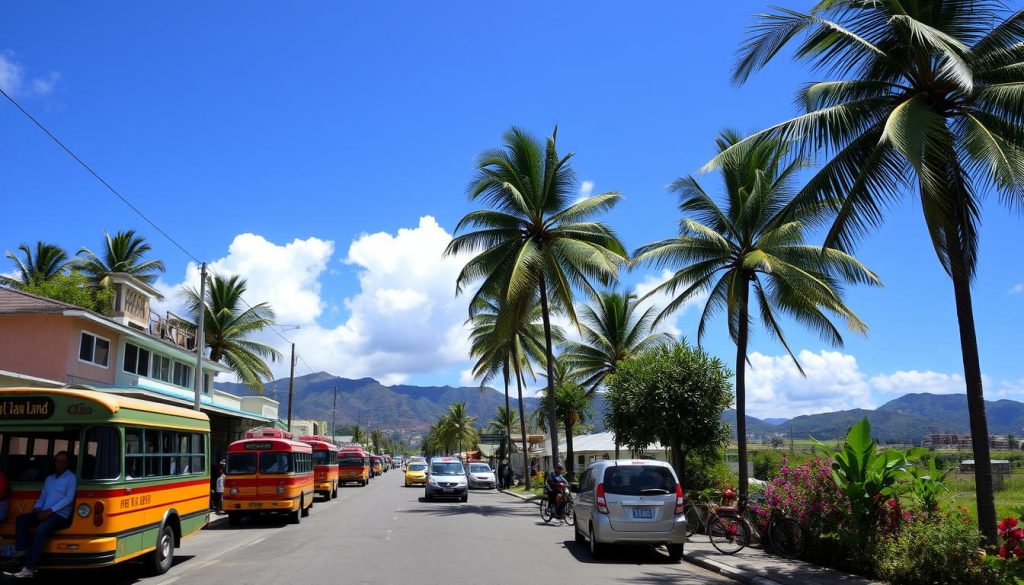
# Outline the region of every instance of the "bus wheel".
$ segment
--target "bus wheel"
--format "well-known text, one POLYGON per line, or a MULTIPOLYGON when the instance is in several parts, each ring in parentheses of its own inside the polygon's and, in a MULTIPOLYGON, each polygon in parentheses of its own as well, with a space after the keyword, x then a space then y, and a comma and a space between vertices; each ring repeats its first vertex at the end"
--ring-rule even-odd
POLYGON ((230 526, 234 527, 238 527, 242 525, 242 517, 240 513, 230 512, 228 514, 228 521, 230 526))
POLYGON ((161 575, 167 572, 170 568, 173 562, 174 552, 174 532, 171 526, 163 525, 160 530, 156 544, 156 548, 151 554, 149 565, 150 571, 154 575, 161 575))
POLYGON ((308 517, 311 509, 312 507, 312 503, 307 507, 304 506, 300 508, 301 510, 301 516, 306 517, 308 517))
POLYGON ((293 511, 289 513, 288 521, 292 524, 299 524, 301 520, 300 516, 305 515, 301 513, 305 506, 304 503, 304 497, 300 501, 300 505, 298 510, 293 511))
POLYGON ((338 497, 338 486, 336 483, 331 493, 333 499, 338 497))

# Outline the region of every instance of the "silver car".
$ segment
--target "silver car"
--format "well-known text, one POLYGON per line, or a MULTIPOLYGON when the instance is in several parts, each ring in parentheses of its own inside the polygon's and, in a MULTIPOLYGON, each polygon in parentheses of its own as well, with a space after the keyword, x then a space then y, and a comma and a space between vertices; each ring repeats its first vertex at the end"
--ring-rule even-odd
POLYGON ((591 556, 599 559, 607 546, 613 544, 637 544, 666 545, 671 559, 675 561, 681 560, 686 539, 686 522, 683 510, 683 494, 675 472, 668 463, 652 460, 612 460, 599 462, 589 465, 580 477, 579 484, 572 487, 577 496, 574 512, 576 519, 574 527, 576 543, 589 545, 591 556))
POLYGON ((452 457, 437 457, 431 459, 428 467, 424 498, 427 502, 439 497, 446 497, 459 498, 463 503, 468 501, 468 484, 464 467, 458 458, 452 457))
POLYGON ((496 478, 494 472, 487 463, 474 463, 468 465, 467 475, 468 483, 470 488, 477 488, 496 489, 496 478))

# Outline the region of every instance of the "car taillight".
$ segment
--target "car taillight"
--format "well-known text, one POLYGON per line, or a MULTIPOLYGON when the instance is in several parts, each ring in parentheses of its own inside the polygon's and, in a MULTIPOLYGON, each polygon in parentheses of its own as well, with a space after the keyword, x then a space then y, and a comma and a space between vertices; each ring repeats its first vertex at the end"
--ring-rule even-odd
POLYGON ((96 502, 93 508, 93 522, 94 526, 98 527, 102 525, 104 520, 103 513, 105 508, 103 502, 96 502))
POLYGON ((598 484, 596 492, 596 508, 599 513, 608 514, 609 512, 606 501, 605 496, 605 490, 602 482, 601 484, 598 484))
POLYGON ((676 498, 675 515, 682 515, 684 512, 684 501, 683 492, 681 488, 681 484, 677 483, 676 488, 676 498))

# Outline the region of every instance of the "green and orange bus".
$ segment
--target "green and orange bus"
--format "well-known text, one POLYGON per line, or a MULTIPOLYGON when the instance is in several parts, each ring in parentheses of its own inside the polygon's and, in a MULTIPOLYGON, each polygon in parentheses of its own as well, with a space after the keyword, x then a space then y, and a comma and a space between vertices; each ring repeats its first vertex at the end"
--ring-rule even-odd
POLYGON ((313 448, 313 455, 315 492, 321 494, 327 501, 337 497, 339 474, 338 458, 339 448, 325 436, 301 436, 299 440, 308 444, 313 448))
POLYGON ((370 456, 359 447, 342 447, 339 453, 339 481, 343 484, 351 482, 359 483, 360 486, 366 486, 371 477, 370 464, 370 456))
POLYGON ((204 414, 189 409, 101 392, 87 387, 58 388, 0 388, 0 469, 7 475, 11 487, 8 518, 0 526, 0 556, 12 554, 16 517, 31 510, 40 493, 45 478, 52 473, 54 456, 63 450, 69 454, 69 469, 77 477, 77 492, 70 526, 53 534, 39 563, 42 568, 82 568, 107 566, 133 559, 144 559, 152 573, 161 574, 170 569, 175 548, 206 525, 209 514, 209 418, 204 414))
POLYGON ((239 526, 245 516, 269 513, 287 515, 291 523, 298 524, 301 517, 307 516, 313 504, 314 489, 313 450, 309 444, 291 439, 291 434, 278 429, 261 428, 247 431, 244 439, 231 443, 228 447, 223 498, 223 510, 227 512, 231 526, 239 526))

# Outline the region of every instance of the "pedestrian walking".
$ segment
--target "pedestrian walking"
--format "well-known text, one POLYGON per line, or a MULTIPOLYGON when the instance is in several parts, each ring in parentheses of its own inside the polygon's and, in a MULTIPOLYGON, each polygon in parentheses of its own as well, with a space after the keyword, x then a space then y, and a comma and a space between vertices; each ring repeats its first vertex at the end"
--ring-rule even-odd
POLYGON ((223 466, 218 466, 218 474, 215 487, 214 498, 214 509, 217 515, 224 513, 222 507, 223 501, 224 485, 225 481, 224 472, 225 471, 223 466))

